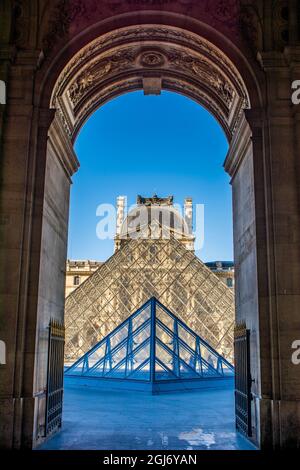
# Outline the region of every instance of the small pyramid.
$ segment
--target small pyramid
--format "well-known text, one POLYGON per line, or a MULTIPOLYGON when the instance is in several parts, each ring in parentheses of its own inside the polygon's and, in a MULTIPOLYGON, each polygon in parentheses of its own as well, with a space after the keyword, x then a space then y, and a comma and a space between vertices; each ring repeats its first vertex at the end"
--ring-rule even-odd
POLYGON ((234 376, 234 368, 226 359, 219 354, 205 341, 193 331, 155 298, 153 297, 71 366, 64 372, 67 377, 78 376, 86 378, 111 379, 148 382, 152 384, 158 384, 169 381, 187 381, 228 378, 234 376))
POLYGON ((65 307, 66 342, 65 347, 65 361, 70 364, 88 352, 151 297, 156 298, 217 351, 229 361, 233 362, 233 332, 235 319, 234 294, 194 253, 184 247, 178 240, 172 238, 164 240, 141 239, 125 241, 122 247, 85 281, 67 297, 65 307))

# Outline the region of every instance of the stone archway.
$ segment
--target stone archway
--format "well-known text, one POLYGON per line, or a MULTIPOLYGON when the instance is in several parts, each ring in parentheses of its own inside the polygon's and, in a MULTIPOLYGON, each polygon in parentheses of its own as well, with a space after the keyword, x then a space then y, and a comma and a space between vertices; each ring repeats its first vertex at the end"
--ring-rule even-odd
MULTIPOLYGON (((222 125, 230 142, 225 167, 232 177, 234 212, 234 237, 237 272, 237 322, 244 322, 251 331, 251 349, 254 439, 261 447, 299 445, 300 426, 299 411, 300 384, 295 367, 290 360, 290 345, 294 338, 299 294, 299 225, 296 152, 299 147, 299 115, 290 108, 289 85, 300 66, 294 45, 296 41, 294 21, 289 25, 282 21, 281 30, 289 26, 293 42, 283 54, 284 39, 270 34, 277 24, 271 18, 270 2, 265 2, 262 27, 260 12, 254 5, 248 10, 235 0, 224 10, 218 1, 196 3, 192 0, 165 1, 160 3, 106 0, 100 9, 98 2, 83 2, 55 2, 54 9, 40 11, 41 26, 36 45, 32 27, 37 31, 38 1, 23 4, 15 20, 15 32, 26 30, 27 49, 19 51, 15 60, 12 51, 7 53, 11 85, 2 145, 5 159, 1 197, 4 219, 2 231, 5 264, 12 254, 17 272, 9 282, 1 282, 10 321, 2 330, 9 351, 7 368, 3 369, 5 410, 2 431, 5 447, 32 447, 43 439, 47 356, 47 330, 50 318, 63 319, 63 288, 70 178, 79 165, 72 144, 80 126, 99 105, 119 94, 142 88, 148 93, 158 93, 162 88, 182 93, 197 101, 213 113, 222 125), (252 48, 245 45, 240 26, 242 20, 245 35, 251 40, 252 48), (288 149, 289 158, 281 159, 281 147, 288 149), (259 49, 260 66, 254 57, 259 49), (294 264, 286 263, 287 256, 294 260, 294 264), (281 199, 283 192, 288 209, 281 199), (286 226, 292 228, 286 235, 286 226)), ((20 40, 15 34, 12 41, 18 45, 20 40)))
MULTIPOLYGON (((245 83, 238 69, 222 50, 206 39, 187 30, 173 26, 158 24, 146 24, 117 29, 102 35, 80 49, 61 71, 53 88, 49 107, 56 112, 49 130, 44 196, 44 205, 50 209, 55 189, 58 201, 63 200, 63 193, 67 194, 69 190, 69 181, 61 171, 53 170, 64 148, 64 161, 74 162, 72 144, 80 128, 94 110, 109 100, 127 92, 143 89, 145 94, 159 94, 162 89, 183 94, 201 104, 213 114, 223 128, 228 140, 231 145, 226 164, 228 171, 242 157, 246 168, 242 176, 244 184, 252 190, 252 200, 245 200, 233 183, 235 198, 242 204, 250 204, 243 224, 239 223, 240 213, 234 219, 234 228, 236 237, 240 238, 247 229, 255 239, 255 214, 253 184, 251 129, 245 118, 245 111, 251 108, 250 97, 245 83), (244 155, 236 146, 242 142, 244 155), (57 181, 61 192, 57 192, 57 181), (55 178, 50 174, 55 171, 55 178)), ((55 252, 53 232, 51 226, 67 227, 58 215, 60 211, 58 205, 55 211, 48 210, 43 222, 42 242, 45 246, 44 253, 55 252), (49 232, 53 245, 53 250, 49 245, 49 232)), ((254 242, 251 251, 251 261, 243 248, 236 247, 235 254, 237 259, 246 259, 240 269, 248 282, 258 285, 254 275, 256 269, 254 247, 254 242)), ((42 256, 42 269, 41 296, 50 280, 49 273, 53 273, 52 265, 47 258, 42 256)), ((50 318, 51 312, 42 300, 38 305, 38 318, 50 318)), ((237 322, 242 322, 251 313, 237 303, 237 322)), ((257 293, 253 293, 251 316, 258 317, 257 293)), ((258 364, 253 361, 253 376, 259 384, 258 364)), ((59 292, 60 274, 56 272, 57 286, 49 295, 59 292)), ((253 351, 258 349, 257 339, 252 332, 253 351)), ((252 412, 255 417, 259 405, 259 401, 253 403, 252 412)), ((258 440, 258 429, 255 423, 254 436, 258 440)), ((63 306, 63 299, 61 295, 56 301, 63 306)), ((65 261, 57 258, 57 267, 65 261)), ((240 283, 239 288, 243 292, 246 286, 240 283)), ((70 166, 69 177, 75 169, 70 166)), ((238 273, 241 279, 242 273, 238 273)))

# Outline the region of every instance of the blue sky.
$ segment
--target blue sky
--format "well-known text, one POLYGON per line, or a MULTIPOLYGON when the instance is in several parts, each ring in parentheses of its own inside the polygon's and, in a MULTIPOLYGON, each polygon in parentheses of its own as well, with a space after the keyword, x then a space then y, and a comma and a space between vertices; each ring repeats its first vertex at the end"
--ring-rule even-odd
POLYGON ((196 254, 204 261, 233 259, 231 186, 229 178, 222 166, 228 147, 226 138, 219 124, 206 110, 193 101, 175 93, 163 92, 161 96, 144 96, 142 92, 133 92, 120 97, 106 104, 94 113, 81 129, 75 144, 75 149, 81 165, 79 170, 72 178, 68 255, 72 259, 87 259, 106 260, 113 252, 113 240, 99 240, 96 235, 96 226, 100 219, 96 214, 97 205, 104 203, 114 204, 118 195, 127 195, 129 205, 136 203, 136 195, 150 196, 156 193, 160 196, 174 195, 175 203, 183 204, 184 197, 192 197, 194 203, 205 204, 204 247, 196 254))

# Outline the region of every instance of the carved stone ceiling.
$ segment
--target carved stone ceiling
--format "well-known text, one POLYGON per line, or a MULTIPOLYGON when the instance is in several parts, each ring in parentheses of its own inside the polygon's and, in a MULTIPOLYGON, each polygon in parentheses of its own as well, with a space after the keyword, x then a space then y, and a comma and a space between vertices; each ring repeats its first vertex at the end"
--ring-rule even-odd
POLYGON ((95 109, 107 101, 123 93, 143 88, 143 77, 157 77, 162 79, 162 89, 178 92, 190 97, 206 107, 219 120, 230 140, 235 129, 243 108, 249 107, 249 101, 246 89, 236 68, 215 46, 198 36, 181 29, 158 25, 149 25, 120 29, 102 36, 83 48, 69 63, 61 73, 54 89, 50 106, 57 109, 59 118, 69 136, 73 139, 83 123, 95 109))

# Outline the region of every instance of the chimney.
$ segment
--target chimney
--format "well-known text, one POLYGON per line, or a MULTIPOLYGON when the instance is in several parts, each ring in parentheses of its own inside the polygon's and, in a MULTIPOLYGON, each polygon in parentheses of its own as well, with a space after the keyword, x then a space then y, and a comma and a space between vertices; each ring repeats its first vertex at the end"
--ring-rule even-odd
POLYGON ((116 234, 117 236, 120 235, 122 224, 125 218, 125 211, 127 203, 127 199, 126 196, 119 196, 117 199, 117 213, 116 230, 116 234))
POLYGON ((192 235, 193 231, 193 211, 192 198, 186 198, 184 204, 184 219, 188 226, 189 234, 192 235))

